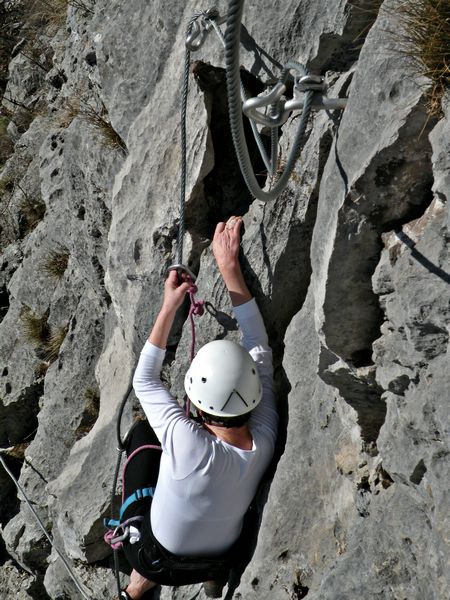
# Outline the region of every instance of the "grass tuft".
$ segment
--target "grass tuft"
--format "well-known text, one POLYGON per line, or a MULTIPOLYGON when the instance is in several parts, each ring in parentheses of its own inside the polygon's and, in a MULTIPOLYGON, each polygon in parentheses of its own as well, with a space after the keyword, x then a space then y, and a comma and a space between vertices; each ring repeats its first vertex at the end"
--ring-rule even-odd
POLYGON ((20 317, 24 334, 28 340, 39 348, 39 356, 43 359, 43 363, 36 369, 35 376, 44 376, 48 366, 56 360, 59 354, 60 348, 67 334, 68 327, 51 328, 48 324, 48 315, 39 315, 35 313, 28 307, 24 307, 20 317))
POLYGON ((0 181, 0 200, 2 200, 4 194, 9 193, 11 193, 14 189, 15 177, 12 175, 11 175, 3 177, 0 181))
POLYGON ((86 390, 85 397, 86 402, 84 408, 81 421, 75 432, 76 440, 80 439, 89 433, 97 420, 100 408, 100 393, 97 387, 93 387, 86 390))
POLYGON ((34 0, 30 8, 28 25, 32 28, 39 25, 42 27, 58 28, 65 22, 67 14, 68 4, 65 0, 34 0))
POLYGON ((99 113, 88 104, 78 99, 72 99, 67 105, 60 122, 61 126, 68 127, 73 120, 78 117, 99 137, 104 147, 120 152, 125 156, 127 153, 127 148, 125 143, 118 133, 114 129, 107 117, 107 111, 104 106, 99 113))
POLYGON ((400 51, 411 58, 418 72, 432 81, 432 85, 428 93, 428 108, 431 114, 439 115, 441 111, 441 100, 450 83, 450 0, 409 0, 400 4, 395 10, 399 16, 403 31, 402 33, 396 33, 400 39, 400 51))
POLYGON ((66 251, 59 251, 51 250, 48 255, 41 263, 41 270, 51 277, 59 280, 63 276, 68 264, 69 258, 69 253, 66 251))
POLYGON ((48 341, 50 334, 50 330, 47 321, 49 316, 45 315, 39 315, 33 312, 29 307, 25 307, 20 316, 25 337, 31 342, 37 345, 45 345, 48 341))
POLYGON ((0 250, 4 248, 16 238, 14 234, 14 223, 11 210, 12 196, 15 184, 15 177, 11 175, 6 175, 0 181, 0 250))
POLYGON ((7 127, 9 123, 9 119, 4 116, 0 116, 0 170, 6 161, 12 154, 14 150, 14 144, 7 131, 7 127))
POLYGON ((3 177, 0 181, 0 249, 4 248, 10 243, 18 239, 22 239, 35 228, 45 215, 46 207, 42 199, 34 197, 18 183, 19 177, 17 173, 12 173, 3 177), (13 208, 13 200, 16 190, 20 191, 22 195, 22 199, 18 203, 18 208, 14 202, 14 211, 13 208))
POLYGON ((66 327, 58 327, 60 328, 52 329, 47 341, 44 346, 45 356, 45 361, 51 364, 57 359, 59 354, 60 348, 67 334, 68 328, 66 327))
POLYGON ((48 369, 51 363, 47 362, 40 362, 36 367, 34 371, 35 376, 37 380, 44 378, 48 369))
POLYGON ((51 28, 60 28, 65 22, 67 15, 68 8, 71 6, 81 11, 84 15, 93 14, 93 10, 89 7, 88 3, 83 0, 35 0, 30 3, 28 10, 29 18, 29 24, 32 28, 38 25, 51 28))
POLYGON ((46 210, 46 204, 39 198, 34 198, 27 194, 26 194, 20 206, 19 223, 19 236, 22 238, 35 229, 38 224, 44 217, 46 210))

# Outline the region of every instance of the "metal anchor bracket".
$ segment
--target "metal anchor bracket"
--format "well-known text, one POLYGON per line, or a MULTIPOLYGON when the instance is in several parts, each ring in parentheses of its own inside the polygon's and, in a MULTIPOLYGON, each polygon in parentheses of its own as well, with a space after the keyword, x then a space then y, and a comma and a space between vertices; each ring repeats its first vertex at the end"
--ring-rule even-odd
POLYGON ((284 124, 292 111, 302 109, 304 105, 304 93, 308 91, 315 91, 312 103, 312 108, 316 109, 333 110, 341 110, 345 108, 347 103, 347 98, 328 98, 325 96, 326 90, 326 85, 323 77, 316 75, 307 75, 296 78, 294 86, 294 98, 288 101, 281 99, 287 87, 281 83, 277 83, 270 92, 264 95, 249 99, 243 104, 243 111, 246 116, 259 124, 270 127, 278 127, 284 124), (272 115, 262 112, 257 109, 264 108, 266 109, 273 104, 278 104, 278 110, 276 114, 272 115))
MULTIPOLYGON (((318 93, 314 95, 312 102, 312 108, 318 110, 322 109, 327 110, 344 110, 347 104, 347 98, 328 98, 318 93)), ((291 111, 302 109, 304 106, 304 99, 295 98, 286 102, 284 107, 287 114, 286 119, 291 111)))
POLYGON ((276 127, 280 126, 285 122, 287 118, 284 113, 284 102, 281 98, 286 90, 286 86, 280 82, 273 87, 271 91, 264 95, 251 98, 244 102, 243 107, 244 114, 249 118, 262 125, 270 127, 276 127), (258 108, 266 108, 278 102, 278 112, 274 115, 266 114, 259 111, 258 108))
POLYGON ((294 91, 304 92, 312 90, 315 91, 326 91, 326 85, 322 76, 308 74, 300 77, 296 78, 294 87, 294 91))
POLYGON ((188 50, 193 51, 199 50, 203 45, 209 33, 214 27, 211 21, 214 21, 216 25, 220 25, 226 22, 227 17, 223 16, 221 17, 217 8, 215 7, 198 14, 197 19, 192 22, 190 30, 186 38, 185 44, 188 50))

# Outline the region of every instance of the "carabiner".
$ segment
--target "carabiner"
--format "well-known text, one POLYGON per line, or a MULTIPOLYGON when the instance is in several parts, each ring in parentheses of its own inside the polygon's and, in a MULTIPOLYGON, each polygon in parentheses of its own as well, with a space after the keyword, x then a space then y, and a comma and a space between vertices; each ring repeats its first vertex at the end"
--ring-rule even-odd
POLYGON ((195 15, 195 20, 192 22, 190 30, 186 38, 185 44, 188 50, 195 51, 202 47, 209 33, 214 26, 212 22, 214 21, 217 26, 226 22, 228 16, 220 16, 217 7, 213 7, 205 11, 200 12, 195 15))
POLYGON ((201 24, 200 24, 198 19, 192 23, 192 27, 190 32, 187 36, 185 44, 189 51, 195 51, 199 49, 204 43, 208 34, 208 31, 204 20, 202 17, 201 24))

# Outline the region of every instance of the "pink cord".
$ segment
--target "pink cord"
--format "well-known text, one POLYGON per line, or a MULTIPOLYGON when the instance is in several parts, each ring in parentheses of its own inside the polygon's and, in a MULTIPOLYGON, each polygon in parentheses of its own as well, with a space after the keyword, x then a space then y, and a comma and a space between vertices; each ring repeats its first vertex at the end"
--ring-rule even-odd
POLYGON ((123 547, 121 546, 123 545, 121 541, 113 543, 112 541, 115 537, 116 536, 116 532, 112 530, 108 530, 104 535, 104 540, 106 544, 110 545, 113 550, 117 550, 123 547))
MULTIPOLYGON (((122 482, 126 481, 125 480, 125 474, 127 466, 133 457, 135 456, 141 451, 145 449, 150 449, 162 451, 162 447, 155 445, 144 445, 139 447, 135 450, 128 456, 126 461, 124 464, 122 476, 122 482)), ((122 494, 122 503, 123 503, 125 499, 124 495, 125 493, 124 487, 123 485, 122 494)))

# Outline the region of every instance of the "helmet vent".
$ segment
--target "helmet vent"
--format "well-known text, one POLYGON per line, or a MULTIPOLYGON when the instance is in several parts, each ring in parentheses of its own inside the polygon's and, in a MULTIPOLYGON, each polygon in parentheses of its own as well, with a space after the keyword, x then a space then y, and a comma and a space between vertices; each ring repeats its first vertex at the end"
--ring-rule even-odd
POLYGON ((252 367, 252 372, 255 376, 256 372, 254 368, 253 369, 252 367))
POLYGON ((206 383, 207 379, 208 378, 202 377, 201 379, 203 383, 206 383))
POLYGON ((190 382, 192 385, 193 382, 192 377, 190 377, 190 382))
POLYGON ((214 410, 214 407, 212 406, 209 407, 210 410, 214 410))

